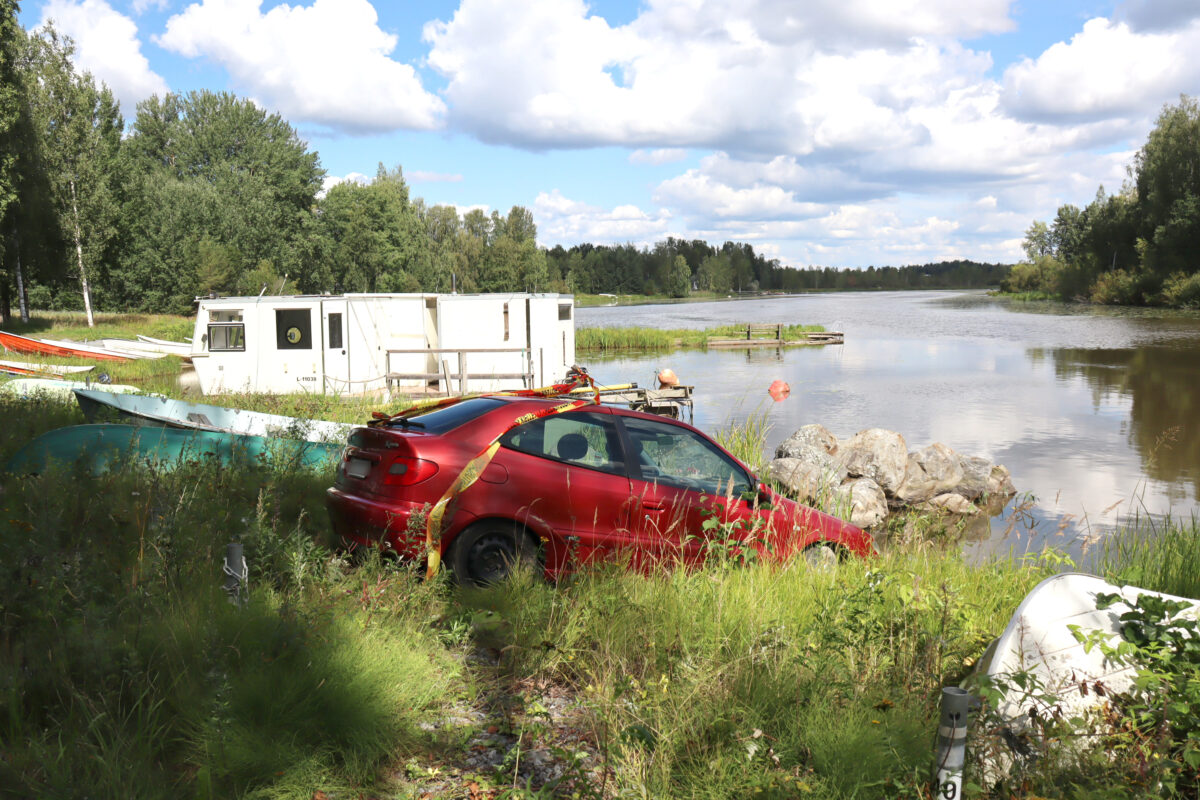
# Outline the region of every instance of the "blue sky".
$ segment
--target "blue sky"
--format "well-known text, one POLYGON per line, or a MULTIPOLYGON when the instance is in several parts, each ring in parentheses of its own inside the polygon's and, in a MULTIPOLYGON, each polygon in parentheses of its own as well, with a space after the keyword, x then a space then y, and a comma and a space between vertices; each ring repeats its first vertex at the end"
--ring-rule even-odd
POLYGON ((1114 193, 1163 105, 1200 88, 1200 0, 741 0, 424 0, 292 0, 23 0, 21 19, 30 30, 51 19, 78 43, 78 63, 114 89, 130 122, 138 100, 164 91, 229 90, 284 115, 319 154, 329 180, 370 178, 379 163, 402 167, 416 197, 460 207, 531 208, 544 245, 602 242, 648 244, 668 236, 746 241, 785 264, 849 266, 920 263, 952 258, 1010 262, 1021 257, 1020 242, 1031 220, 1050 218, 1061 203, 1087 204, 1100 184, 1114 193))

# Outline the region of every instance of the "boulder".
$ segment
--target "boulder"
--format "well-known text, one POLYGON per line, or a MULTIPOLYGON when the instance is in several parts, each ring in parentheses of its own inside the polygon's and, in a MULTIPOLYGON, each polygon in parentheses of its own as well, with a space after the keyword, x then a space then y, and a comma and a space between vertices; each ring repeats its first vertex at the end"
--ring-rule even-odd
POLYGON ((953 492, 974 501, 987 492, 992 466, 991 462, 984 458, 959 456, 959 465, 963 476, 961 482, 953 488, 953 492))
POLYGON ((885 493, 894 493, 904 480, 907 471, 908 455, 905 441, 899 433, 879 428, 872 428, 858 432, 839 448, 838 455, 843 461, 850 476, 871 478, 885 493))
POLYGON ((811 424, 802 427, 782 442, 777 448, 775 454, 776 458, 792 458, 805 457, 808 451, 813 449, 821 451, 831 456, 838 452, 838 442, 835 436, 823 426, 818 424, 811 424))
POLYGON ((841 483, 846 475, 827 454, 808 451, 808 458, 776 458, 767 465, 768 476, 782 485, 802 501, 808 501, 828 494, 831 489, 841 483))
POLYGON ((969 500, 961 495, 953 493, 945 493, 932 498, 915 506, 919 510, 937 511, 965 516, 972 516, 979 513, 979 509, 969 500))
POLYGON ((996 465, 991 468, 988 480, 987 494, 994 496, 1009 496, 1015 494, 1016 490, 1011 480, 1011 475, 1008 469, 1001 465, 996 465))
POLYGON ((866 476, 841 484, 833 489, 833 498, 837 515, 862 528, 869 528, 878 524, 886 519, 888 511, 887 501, 884 492, 877 482, 866 476))
POLYGON ((921 450, 908 454, 904 481, 892 492, 895 498, 905 504, 919 503, 938 495, 954 490, 963 480, 964 474, 960 464, 960 457, 945 444, 935 443, 921 450))

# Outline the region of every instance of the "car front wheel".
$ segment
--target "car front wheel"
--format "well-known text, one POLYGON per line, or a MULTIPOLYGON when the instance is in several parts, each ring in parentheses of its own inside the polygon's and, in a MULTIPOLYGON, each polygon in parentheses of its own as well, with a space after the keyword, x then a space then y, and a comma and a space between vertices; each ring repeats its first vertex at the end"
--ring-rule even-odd
POLYGON ((457 581, 464 584, 484 585, 501 581, 510 575, 514 569, 534 567, 537 563, 535 547, 523 530, 514 524, 501 521, 485 521, 463 531, 453 543, 450 564, 457 581))

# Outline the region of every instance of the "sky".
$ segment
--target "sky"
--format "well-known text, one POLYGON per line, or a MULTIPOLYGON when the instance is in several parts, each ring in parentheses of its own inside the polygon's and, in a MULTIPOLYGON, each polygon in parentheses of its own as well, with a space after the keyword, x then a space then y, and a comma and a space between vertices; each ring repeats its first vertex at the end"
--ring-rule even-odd
POLYGON ((320 156, 327 183, 371 179, 380 164, 401 167, 414 195, 432 203, 505 212, 515 204, 531 209, 542 246, 600 243, 650 245, 667 237, 746 242, 785 265, 854 267, 917 264, 953 259, 1011 263, 1022 258, 1021 241, 1032 220, 1050 220, 1061 204, 1087 205, 1101 186, 1115 194, 1163 107, 1200 90, 1200 0, 576 0, 22 0, 21 21, 30 31, 50 20, 77 43, 77 66, 109 84, 131 127, 138 102, 150 95, 204 89, 233 92, 285 117, 320 156))

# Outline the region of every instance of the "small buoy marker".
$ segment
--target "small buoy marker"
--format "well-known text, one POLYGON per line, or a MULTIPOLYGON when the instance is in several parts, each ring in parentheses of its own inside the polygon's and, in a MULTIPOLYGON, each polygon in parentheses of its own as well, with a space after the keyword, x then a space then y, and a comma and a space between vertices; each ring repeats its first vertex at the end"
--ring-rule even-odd
POLYGON ((671 368, 664 368, 658 372, 656 377, 659 383, 659 389, 665 389, 679 385, 679 379, 671 368))
POLYGON ((790 395, 790 385, 784 381, 777 379, 771 383, 768 393, 775 402, 779 402, 786 398, 790 395))

